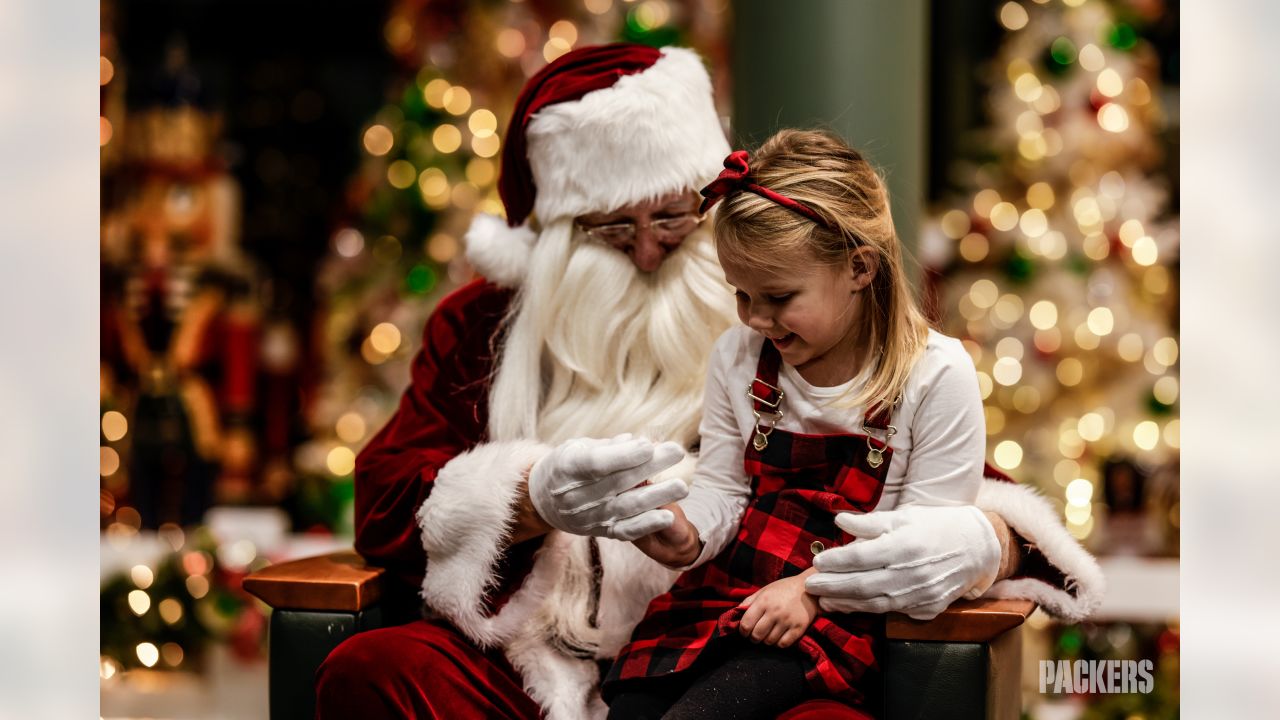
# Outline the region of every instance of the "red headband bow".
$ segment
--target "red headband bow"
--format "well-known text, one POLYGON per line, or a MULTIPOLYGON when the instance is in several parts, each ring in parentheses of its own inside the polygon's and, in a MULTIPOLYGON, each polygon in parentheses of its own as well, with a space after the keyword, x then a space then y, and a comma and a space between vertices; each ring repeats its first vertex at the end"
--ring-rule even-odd
POLYGON ((825 228, 832 229, 828 223, 813 209, 793 199, 777 193, 754 182, 750 179, 749 156, 746 150, 737 150, 726 157, 723 163, 725 168, 718 177, 699 192, 705 198, 698 212, 705 213, 719 201, 731 193, 744 190, 756 194, 802 215, 825 228))

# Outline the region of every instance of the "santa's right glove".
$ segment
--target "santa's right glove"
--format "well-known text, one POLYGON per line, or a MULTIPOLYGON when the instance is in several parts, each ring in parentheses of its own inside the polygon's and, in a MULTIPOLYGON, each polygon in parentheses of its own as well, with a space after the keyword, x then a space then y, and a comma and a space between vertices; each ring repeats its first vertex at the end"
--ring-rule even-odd
POLYGON ((653 476, 683 460, 684 450, 675 442, 666 442, 656 445, 650 440, 622 435, 611 439, 573 439, 561 444, 531 467, 528 483, 530 498, 539 515, 554 528, 573 534, 601 536, 628 541, 671 527, 675 517, 670 511, 656 509, 684 498, 688 493, 688 486, 681 478, 674 478, 655 484, 641 485, 653 476))
POLYGON ((806 580, 806 592, 819 597, 820 606, 827 611, 883 613, 897 611, 922 620, 932 619, 960 597, 977 598, 994 583, 1000 567, 1001 549, 994 530, 982 511, 972 506, 910 506, 898 509, 860 514, 843 512, 836 515, 835 524, 856 538, 851 544, 822 551, 814 558, 813 566, 818 572, 806 580))

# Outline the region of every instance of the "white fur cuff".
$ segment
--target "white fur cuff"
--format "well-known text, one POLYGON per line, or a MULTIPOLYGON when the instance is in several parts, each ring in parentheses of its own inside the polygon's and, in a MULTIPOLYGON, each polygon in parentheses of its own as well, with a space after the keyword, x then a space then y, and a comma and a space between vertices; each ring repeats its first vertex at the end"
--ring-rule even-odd
POLYGON ((428 606, 446 617, 472 640, 485 647, 499 644, 508 639, 521 622, 530 618, 553 580, 545 550, 540 552, 533 572, 497 615, 487 616, 487 596, 501 581, 494 569, 509 540, 522 483, 529 467, 551 449, 546 445, 525 441, 483 444, 449 461, 438 473, 431 493, 417 513, 428 561, 421 594, 428 606))
POLYGON ((1068 533, 1051 504, 1031 487, 995 480, 984 480, 977 501, 978 508, 999 514, 1013 530, 1036 547, 1066 578, 1066 588, 1058 588, 1038 579, 1023 577, 998 581, 985 593, 984 597, 1032 599, 1052 614, 1068 622, 1078 622, 1090 615, 1100 603, 1105 592, 1105 580, 1098 562, 1068 533))

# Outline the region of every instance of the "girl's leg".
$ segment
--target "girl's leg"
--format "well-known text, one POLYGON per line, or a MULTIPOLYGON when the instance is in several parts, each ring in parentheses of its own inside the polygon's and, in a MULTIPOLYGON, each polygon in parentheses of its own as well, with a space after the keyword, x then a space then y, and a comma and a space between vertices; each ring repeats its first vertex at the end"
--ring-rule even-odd
POLYGON ((693 673, 687 672, 673 677, 659 678, 650 678, 642 683, 636 683, 631 687, 617 692, 607 699, 609 707, 608 720, 658 720, 685 691, 694 677, 693 673))
POLYGON ((724 662, 698 677, 663 717, 667 720, 702 720, 724 718, 771 720, 813 695, 805 679, 804 657, 797 650, 750 644, 743 640, 739 649, 728 656, 724 662))

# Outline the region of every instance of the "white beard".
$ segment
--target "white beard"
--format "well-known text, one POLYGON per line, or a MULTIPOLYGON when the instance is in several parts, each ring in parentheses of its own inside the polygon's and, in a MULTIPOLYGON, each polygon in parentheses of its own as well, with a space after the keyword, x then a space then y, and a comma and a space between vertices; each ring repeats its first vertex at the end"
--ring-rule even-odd
MULTIPOLYGON (((706 367, 714 341, 737 319, 731 289, 724 283, 708 232, 692 233, 655 273, 641 273, 622 252, 575 236, 571 219, 546 226, 531 250, 528 268, 508 319, 509 326, 489 396, 489 436, 493 441, 536 440, 552 445, 578 437, 608 438, 626 431, 658 441, 673 440, 688 448, 697 440, 706 367)), ((641 616, 649 599, 670 585, 676 574, 643 557, 630 544, 601 541, 608 565, 603 581, 608 597, 595 597, 588 537, 571 537, 553 590, 528 628, 537 641, 605 658, 615 654, 641 616), (597 605, 608 627, 595 627, 588 621, 597 605), (619 598, 633 601, 632 613, 621 613, 619 598), (633 555, 630 568, 619 564, 619 553, 633 555)), ((667 472, 692 472, 688 461, 667 472)))
POLYGON ((509 317, 510 326, 491 389, 489 431, 492 440, 534 439, 551 444, 578 437, 608 437, 627 432, 691 446, 697 438, 707 360, 716 338, 736 321, 732 290, 724 283, 708 231, 695 231, 652 273, 641 273, 623 253, 574 235, 572 220, 566 219, 545 227, 532 251, 529 267, 509 317))

